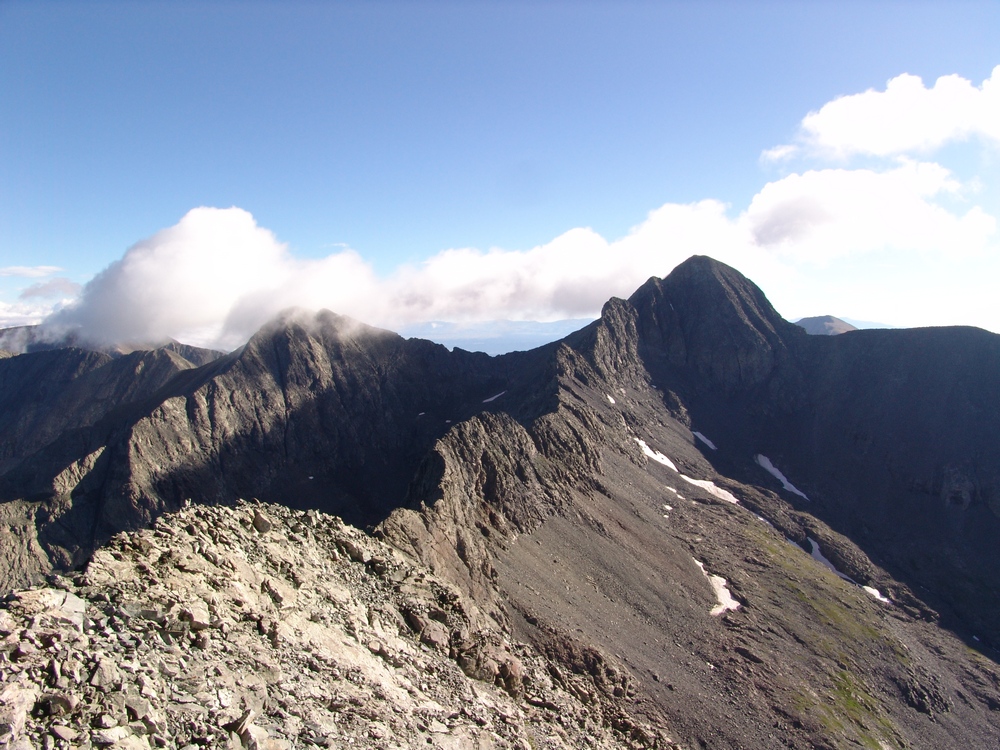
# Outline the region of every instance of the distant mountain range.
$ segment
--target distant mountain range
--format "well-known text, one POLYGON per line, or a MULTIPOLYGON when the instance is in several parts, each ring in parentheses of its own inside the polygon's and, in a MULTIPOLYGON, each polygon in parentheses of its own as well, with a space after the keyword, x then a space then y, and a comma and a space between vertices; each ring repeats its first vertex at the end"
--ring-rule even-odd
POLYGON ((857 327, 839 318, 827 315, 823 316, 803 318, 795 322, 808 333, 812 335, 835 335, 859 329, 857 327))
POLYGON ((548 322, 498 320, 459 324, 447 322, 433 322, 402 327, 398 331, 402 336, 427 339, 451 348, 459 347, 468 351, 479 351, 492 355, 533 349, 560 339, 592 322, 592 317, 548 322))
MULTIPOLYGON (((140 545, 140 530, 192 504, 231 507, 251 497, 290 508, 337 514, 459 591, 414 627, 461 612, 465 634, 443 632, 439 646, 461 665, 467 638, 494 632, 545 666, 545 681, 579 700, 573 716, 606 729, 599 747, 813 748, 994 747, 1000 732, 1000 545, 1000 336, 972 328, 857 330, 846 335, 814 336, 780 317, 756 285, 725 264, 697 255, 623 299, 609 299, 597 321, 539 348, 494 357, 393 334, 327 311, 286 314, 259 330, 242 349, 221 356, 163 348, 114 356, 69 347, 0 359, 0 586, 9 591, 85 565, 100 545, 140 545)), ((300 597, 321 579, 355 586, 303 552, 300 597)), ((508 685, 499 663, 495 671, 464 673, 508 685)), ((544 707, 528 682, 514 698, 544 707)), ((207 539, 196 547, 219 556, 207 539)))

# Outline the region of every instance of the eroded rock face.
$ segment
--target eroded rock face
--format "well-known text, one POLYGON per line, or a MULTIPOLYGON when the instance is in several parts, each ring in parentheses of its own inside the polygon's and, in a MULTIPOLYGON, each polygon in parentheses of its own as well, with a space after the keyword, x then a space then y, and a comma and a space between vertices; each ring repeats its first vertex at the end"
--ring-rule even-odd
POLYGON ((501 748, 670 747, 665 734, 646 727, 642 743, 612 727, 628 715, 612 701, 582 702, 553 679, 546 658, 498 628, 475 628, 475 607, 457 589, 384 544, 325 514, 243 503, 236 508, 192 507, 161 517, 151 530, 120 535, 98 552, 80 576, 52 579, 48 587, 13 593, 0 608, 0 748, 47 748, 56 740, 76 747, 147 748, 229 748, 370 747, 501 748))

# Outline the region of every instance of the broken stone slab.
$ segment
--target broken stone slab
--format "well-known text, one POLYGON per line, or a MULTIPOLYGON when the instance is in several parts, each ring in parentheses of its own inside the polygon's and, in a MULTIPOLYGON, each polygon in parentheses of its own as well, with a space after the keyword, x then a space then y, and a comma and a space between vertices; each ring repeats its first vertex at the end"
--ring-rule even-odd
POLYGON ((344 553, 352 560, 359 563, 366 564, 370 561, 371 557, 367 551, 362 546, 350 539, 344 539, 339 542, 339 546, 343 549, 344 553))
POLYGON ((131 730, 123 725, 109 728, 97 730, 91 733, 91 741, 99 745, 112 745, 132 735, 131 730))
POLYGON ((109 658, 100 658, 91 675, 89 682, 90 685, 106 692, 116 689, 120 686, 122 680, 122 676, 115 663, 109 658))
POLYGON ((9 612, 5 611, 0 611, 0 636, 5 637, 15 632, 17 628, 16 622, 9 612))
POLYGON ((198 600, 183 607, 181 611, 181 619, 187 621, 191 629, 197 631, 203 630, 210 627, 212 620, 208 605, 204 601, 198 600))
POLYGON ((50 733, 58 739, 67 742, 71 742, 75 740, 79 737, 79 732, 67 726, 54 724, 50 728, 50 733))
POLYGON ((252 522, 254 528, 259 534, 264 534, 270 531, 274 525, 271 519, 264 513, 258 509, 254 509, 254 514, 252 522))
POLYGON ((14 607, 28 616, 43 615, 48 617, 57 623, 65 623, 71 625, 80 632, 84 630, 86 604, 84 600, 72 593, 61 589, 46 588, 23 591, 14 595, 14 607))
POLYGON ((5 743, 9 745, 20 739, 28 713, 36 703, 38 696, 37 688, 33 685, 20 683, 7 684, 0 693, 0 746, 5 743))
POLYGON ((420 632, 420 642, 440 651, 447 651, 449 646, 450 638, 449 632, 447 628, 439 622, 432 620, 428 620, 423 628, 420 632))
POLYGON ((75 695, 59 693, 49 693, 41 696, 38 700, 36 706, 46 715, 52 717, 62 716, 74 712, 79 704, 79 698, 75 695))
POLYGON ((143 736, 130 735, 110 746, 109 750, 150 750, 150 745, 148 739, 143 736))

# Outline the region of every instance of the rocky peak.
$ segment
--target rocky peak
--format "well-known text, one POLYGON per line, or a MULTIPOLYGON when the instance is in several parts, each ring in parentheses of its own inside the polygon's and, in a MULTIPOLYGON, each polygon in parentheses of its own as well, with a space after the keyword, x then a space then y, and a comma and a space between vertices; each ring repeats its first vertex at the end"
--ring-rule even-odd
POLYGON ((781 360, 787 358, 787 350, 801 331, 781 318, 758 287, 733 268, 705 256, 694 256, 678 266, 665 279, 651 278, 628 299, 638 312, 637 328, 644 356, 673 368, 682 368, 699 380, 705 379, 729 392, 754 388, 764 383, 781 360))

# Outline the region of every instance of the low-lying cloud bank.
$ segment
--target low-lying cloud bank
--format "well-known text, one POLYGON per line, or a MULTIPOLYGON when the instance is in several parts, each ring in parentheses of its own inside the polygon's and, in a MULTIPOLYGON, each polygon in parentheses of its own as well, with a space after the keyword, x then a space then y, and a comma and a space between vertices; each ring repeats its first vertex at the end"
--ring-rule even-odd
POLYGON ((652 274, 664 274, 690 254, 714 252, 733 243, 740 229, 725 218, 724 206, 710 200, 690 206, 667 206, 654 213, 626 237, 612 243, 589 229, 574 229, 541 246, 525 251, 449 249, 419 265, 402 267, 389 277, 379 277, 358 253, 348 249, 320 259, 298 259, 268 230, 258 226, 251 215, 242 209, 196 208, 183 217, 179 223, 139 243, 85 286, 78 300, 49 317, 44 326, 56 334, 72 331, 95 343, 147 341, 171 338, 223 348, 235 347, 285 307, 327 308, 391 329, 431 320, 466 321, 499 319, 542 320, 596 316, 610 295, 627 295, 652 274))
MULTIPOLYGON (((609 296, 627 296, 651 275, 663 276, 691 254, 707 254, 734 266, 761 285, 779 310, 789 316, 838 314, 902 325, 969 323, 1000 331, 992 280, 1000 270, 997 216, 975 203, 981 178, 964 182, 945 166, 927 159, 928 152, 949 142, 976 136, 991 149, 1000 139, 1000 66, 980 87, 953 76, 940 79, 930 90, 911 75, 891 80, 884 91, 839 98, 803 119, 797 143, 765 151, 765 163, 809 159, 808 167, 765 184, 744 210, 736 211, 715 200, 661 206, 622 238, 610 240, 587 228, 574 228, 544 244, 525 250, 457 248, 445 250, 422 262, 380 277, 360 254, 350 248, 319 259, 301 259, 242 208, 194 208, 173 226, 137 243, 44 321, 53 336, 72 331, 93 343, 152 342, 169 338, 222 349, 235 348, 284 307, 326 308, 395 330, 428 321, 551 320, 596 316, 609 296), (887 130, 883 123, 906 119, 909 127, 887 130), (844 160, 859 155, 867 161, 852 168, 844 160), (937 113, 934 121, 914 116, 927 110, 937 113)), ((59 269, 38 267, 0 269, 0 273, 42 277, 59 269)), ((35 284, 37 295, 69 288, 54 281, 35 284)), ((0 309, 0 318, 10 322, 18 311, 0 309)))

